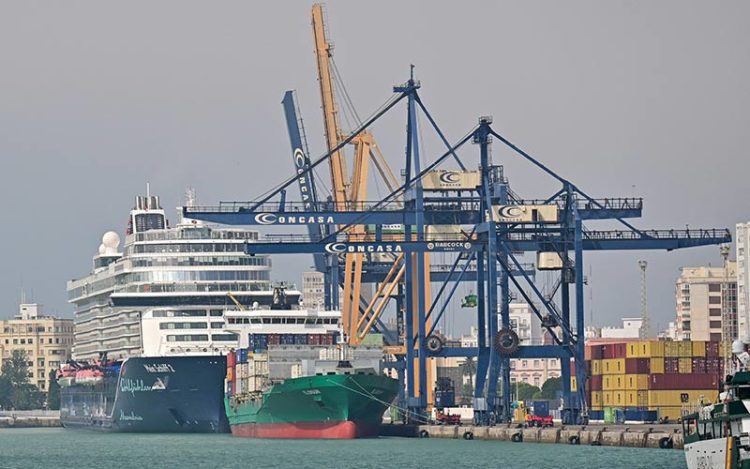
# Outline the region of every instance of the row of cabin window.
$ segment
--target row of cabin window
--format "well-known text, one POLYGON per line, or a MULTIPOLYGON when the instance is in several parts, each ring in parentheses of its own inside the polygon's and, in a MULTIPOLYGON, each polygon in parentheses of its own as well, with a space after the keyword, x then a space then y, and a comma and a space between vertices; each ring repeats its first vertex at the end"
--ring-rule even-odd
POLYGON ((338 323, 338 319, 334 318, 316 318, 272 317, 268 317, 260 318, 256 317, 250 318, 245 317, 243 318, 227 318, 228 324, 307 324, 311 325, 316 324, 320 325, 323 324, 329 324, 334 325, 338 323))

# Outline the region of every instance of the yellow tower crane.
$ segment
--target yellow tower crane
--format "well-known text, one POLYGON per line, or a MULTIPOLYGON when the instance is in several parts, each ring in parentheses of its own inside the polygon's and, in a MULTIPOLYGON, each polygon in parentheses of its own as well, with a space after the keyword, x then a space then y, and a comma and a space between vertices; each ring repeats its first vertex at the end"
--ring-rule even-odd
MULTIPOLYGON (((363 253, 345 253, 342 316, 343 327, 350 345, 359 345, 383 312, 398 284, 404 281, 404 255, 394 257, 392 267, 383 282, 379 284, 364 310, 360 312, 360 296, 362 292, 362 273, 365 257, 363 253)), ((348 179, 345 157, 341 149, 332 153, 329 159, 332 185, 332 194, 336 210, 363 210, 367 197, 367 185, 370 159, 390 192, 399 187, 398 181, 388 165, 372 135, 365 130, 351 140, 354 146, 354 160, 352 176, 348 179)), ((312 23, 319 83, 324 121, 325 134, 328 151, 335 149, 345 138, 340 126, 334 90, 332 68, 332 46, 327 38, 323 7, 319 2, 312 6, 312 23)), ((364 225, 355 225, 346 230, 349 241, 363 241, 368 238, 364 225)), ((430 309, 429 254, 412 254, 412 256, 425 255, 425 308, 430 309)), ((428 403, 432 403, 432 386, 427 386, 428 403)), ((390 348, 391 352, 405 353, 405 348, 390 348)), ((414 338, 405 338, 405 346, 412 346, 414 338)), ((428 383, 432 381, 432 370, 428 369, 428 383)), ((414 323, 414 330, 418 331, 418 325, 414 323)), ((420 392, 417 382, 416 396, 420 392)), ((416 304, 406 306, 416 308, 416 304)))

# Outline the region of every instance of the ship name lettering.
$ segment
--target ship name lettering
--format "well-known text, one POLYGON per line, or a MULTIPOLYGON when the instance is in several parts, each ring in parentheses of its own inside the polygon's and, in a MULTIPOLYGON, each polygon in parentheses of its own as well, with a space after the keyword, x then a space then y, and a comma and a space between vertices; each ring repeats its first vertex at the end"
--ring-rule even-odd
POLYGON ((129 414, 125 414, 121 408, 120 412, 120 416, 119 420, 124 421, 142 421, 143 417, 139 415, 134 414, 132 410, 129 414))
POLYGON ((147 392, 152 391, 152 386, 145 385, 142 379, 137 379, 123 378, 120 383, 120 392, 130 393, 133 395, 137 392, 147 392))
POLYGON ((175 371, 171 364, 143 364, 144 368, 150 373, 174 373, 175 371))

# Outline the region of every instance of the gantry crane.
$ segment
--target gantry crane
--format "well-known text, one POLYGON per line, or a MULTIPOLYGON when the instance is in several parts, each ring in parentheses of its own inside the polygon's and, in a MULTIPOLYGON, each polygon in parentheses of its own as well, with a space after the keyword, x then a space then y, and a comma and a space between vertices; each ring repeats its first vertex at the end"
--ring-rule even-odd
MULTIPOLYGON (((631 198, 595 199, 493 130, 490 118, 481 118, 478 125, 441 155, 423 167, 416 117, 420 110, 438 134, 442 134, 418 95, 419 85, 412 77, 405 85, 394 87, 394 96, 379 111, 330 150, 261 199, 248 203, 230 203, 215 207, 184 207, 185 217, 228 224, 269 225, 325 224, 336 227, 319 240, 295 236, 268 236, 264 241, 247 243, 246 252, 257 254, 303 253, 351 254, 362 253, 390 253, 403 258, 406 280, 397 295, 397 302, 405 308, 405 360, 392 365, 405 367, 406 403, 411 411, 420 415, 428 406, 426 395, 417 391, 429 388, 426 365, 428 357, 478 357, 474 404, 475 418, 479 425, 510 419, 510 358, 556 358, 561 360, 565 423, 585 421, 587 405, 585 389, 587 385, 584 361, 584 308, 583 257, 584 251, 652 249, 669 250, 730 242, 728 229, 674 230, 640 230, 626 220, 642 214, 642 200, 631 198), (300 206, 280 195, 300 177, 324 162, 405 99, 408 107, 405 170, 405 182, 383 199, 367 207, 332 207, 322 203, 314 211, 289 209, 300 206), (469 348, 450 346, 431 339, 437 323, 444 314, 460 281, 476 282, 478 346, 469 348), (510 189, 501 165, 492 163, 489 150, 492 137, 562 185, 553 195, 535 200, 518 198, 510 189), (554 344, 521 346, 509 320, 509 299, 513 291, 524 299, 554 340, 554 344), (425 253, 448 252, 456 259, 434 296, 427 298, 425 253), (438 173, 440 166, 469 142, 479 145, 479 174, 476 179, 458 170, 438 173), (524 267, 518 253, 536 253, 540 267, 560 274, 552 293, 544 294, 524 267), (346 234, 353 225, 403 224, 405 235, 399 239, 387 238, 380 229, 371 240, 352 239, 346 234), (426 181, 434 176, 461 189, 454 195, 443 197, 424 197, 426 181), (592 230, 583 224, 600 220, 616 220, 624 229, 592 230), (454 235, 438 237, 428 228, 448 225, 465 227, 454 235), (571 391, 571 362, 576 363, 577 392, 571 391), (393 202, 398 195, 404 197, 402 204, 393 202)), ((369 279, 378 283, 393 272, 369 272, 369 279)))

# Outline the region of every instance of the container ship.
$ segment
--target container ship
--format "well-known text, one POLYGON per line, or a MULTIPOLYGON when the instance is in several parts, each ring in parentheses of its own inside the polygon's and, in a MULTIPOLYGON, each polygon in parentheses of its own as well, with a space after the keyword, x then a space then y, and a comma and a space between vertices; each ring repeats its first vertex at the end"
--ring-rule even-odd
POLYGON ((398 381, 381 374, 382 350, 380 346, 350 348, 338 343, 339 326, 320 333, 312 333, 304 325, 319 322, 333 326, 340 316, 339 312, 316 312, 304 310, 283 309, 265 312, 260 311, 228 315, 228 328, 238 331, 245 346, 228 356, 225 405, 232 434, 239 437, 349 439, 377 436, 382 416, 398 393, 398 381), (264 325, 260 317, 278 325, 270 327, 264 325))
MULTIPOLYGON (((137 197, 130 213, 123 251, 119 252, 120 236, 114 232, 106 232, 93 263, 93 271, 85 277, 68 282, 69 301, 76 306, 73 361, 63 366, 58 375, 61 388, 61 423, 67 428, 87 428, 110 431, 153 432, 229 432, 223 403, 226 356, 239 346, 238 334, 224 329, 227 306, 233 303, 269 307, 273 299, 270 277, 270 259, 265 256, 251 256, 245 253, 245 243, 258 240, 258 231, 242 229, 218 229, 194 220, 182 219, 175 228, 170 228, 158 197, 149 195, 137 197)), ((299 300, 300 292, 288 291, 287 296, 292 303, 299 300)))

